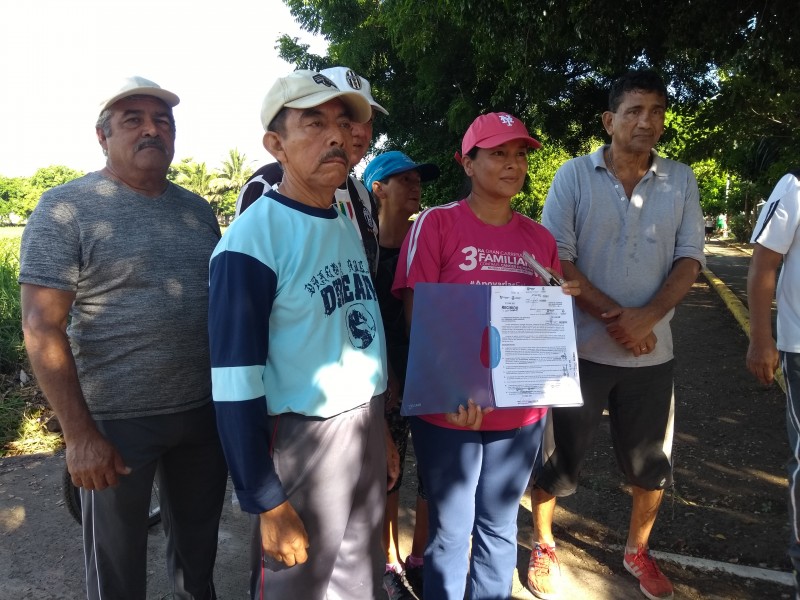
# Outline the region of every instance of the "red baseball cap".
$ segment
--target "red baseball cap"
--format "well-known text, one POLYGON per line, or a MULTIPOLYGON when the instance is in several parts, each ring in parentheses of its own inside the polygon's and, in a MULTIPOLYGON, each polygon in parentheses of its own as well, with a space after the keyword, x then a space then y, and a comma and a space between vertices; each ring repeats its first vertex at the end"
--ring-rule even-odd
POLYGON ((530 136, 524 124, 517 118, 507 113, 501 112, 496 112, 479 116, 475 119, 467 130, 462 140, 461 153, 456 152, 456 160, 460 163, 461 157, 476 147, 483 148, 491 148, 505 143, 512 140, 521 139, 527 142, 530 148, 538 149, 542 146, 539 141, 530 136))

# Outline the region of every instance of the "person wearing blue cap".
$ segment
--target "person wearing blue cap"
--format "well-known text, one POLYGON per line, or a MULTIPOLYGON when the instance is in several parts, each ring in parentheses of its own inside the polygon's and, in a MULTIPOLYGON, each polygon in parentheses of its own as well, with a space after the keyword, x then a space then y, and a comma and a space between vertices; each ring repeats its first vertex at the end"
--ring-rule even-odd
POLYGON ((409 433, 408 419, 400 415, 400 404, 403 394, 409 345, 403 302, 390 292, 402 243, 411 226, 410 218, 420 210, 421 183, 438 178, 440 171, 436 165, 429 163, 416 163, 401 151, 389 151, 374 158, 367 166, 363 175, 365 185, 377 200, 379 209, 379 258, 375 283, 386 336, 389 367, 397 381, 398 397, 389 396, 386 403, 385 416, 400 457, 400 478, 388 492, 384 520, 383 542, 387 557, 384 584, 387 590, 401 590, 403 571, 412 588, 419 593, 422 586, 423 553, 427 542, 427 504, 422 483, 418 483, 414 534, 411 553, 403 564, 400 560, 398 537, 399 495, 409 433))

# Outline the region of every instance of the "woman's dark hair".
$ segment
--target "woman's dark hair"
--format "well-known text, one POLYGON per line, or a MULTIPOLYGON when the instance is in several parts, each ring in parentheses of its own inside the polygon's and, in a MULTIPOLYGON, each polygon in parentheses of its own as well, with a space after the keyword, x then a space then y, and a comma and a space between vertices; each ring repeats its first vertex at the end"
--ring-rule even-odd
MULTIPOLYGON (((459 187, 458 194, 457 198, 463 198, 467 196, 471 193, 472 189, 471 180, 466 174, 464 174, 461 186, 459 187)), ((466 154, 470 159, 475 160, 479 149, 476 145, 468 152, 466 154)))

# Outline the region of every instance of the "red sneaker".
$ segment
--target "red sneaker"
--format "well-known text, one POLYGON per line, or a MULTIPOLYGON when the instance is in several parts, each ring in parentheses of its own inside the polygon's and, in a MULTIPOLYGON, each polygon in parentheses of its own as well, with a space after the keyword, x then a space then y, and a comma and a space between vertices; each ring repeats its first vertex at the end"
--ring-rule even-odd
POLYGON ((673 600, 673 587, 670 581, 661 571, 645 546, 641 545, 636 553, 625 553, 623 563, 625 569, 639 580, 641 592, 651 600, 673 600))
POLYGON ((561 580, 560 565, 553 546, 535 544, 532 550, 529 565, 527 587, 534 596, 542 600, 556 600, 560 595, 561 580))

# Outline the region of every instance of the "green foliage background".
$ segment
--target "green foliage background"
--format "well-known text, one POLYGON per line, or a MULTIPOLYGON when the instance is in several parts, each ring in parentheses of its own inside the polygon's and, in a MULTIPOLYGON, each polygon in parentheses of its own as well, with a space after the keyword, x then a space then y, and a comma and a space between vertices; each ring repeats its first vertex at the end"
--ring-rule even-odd
MULTIPOLYGON (((385 135, 388 149, 401 149, 417 160, 436 162, 444 171, 441 179, 428 187, 423 200, 432 205, 456 198, 462 177, 452 158, 462 134, 475 115, 501 109, 521 117, 533 134, 570 157, 587 151, 601 141, 600 113, 606 108, 607 90, 612 79, 632 67, 650 66, 662 72, 668 82, 672 105, 669 122, 658 151, 696 167, 705 212, 744 213, 745 220, 753 220, 755 207, 783 173, 800 161, 800 54, 797 50, 797 24, 800 20, 800 3, 776 0, 754 3, 749 0, 698 0, 647 4, 636 0, 501 0, 481 3, 470 0, 414 1, 408 0, 284 0, 305 30, 323 35, 330 42, 326 56, 316 56, 295 39, 283 36, 278 46, 282 58, 299 67, 316 69, 345 64, 371 81, 376 98, 391 114, 376 123, 376 133, 385 135)), ((536 217, 539 192, 528 186, 518 204, 536 217)), ((552 170, 532 154, 531 182, 545 181, 552 170)))

